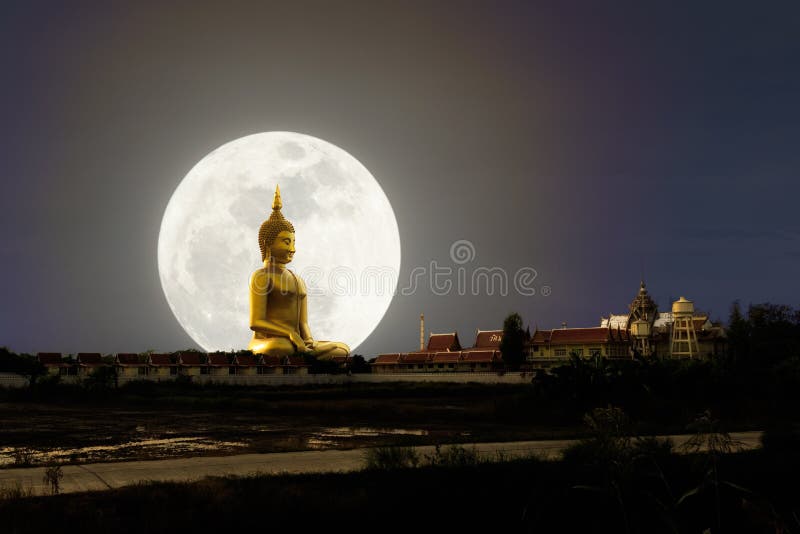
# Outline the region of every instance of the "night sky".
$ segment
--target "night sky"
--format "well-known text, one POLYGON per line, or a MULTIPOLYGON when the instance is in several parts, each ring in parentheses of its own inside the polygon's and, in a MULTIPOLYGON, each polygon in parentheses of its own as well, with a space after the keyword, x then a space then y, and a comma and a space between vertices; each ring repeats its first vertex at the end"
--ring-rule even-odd
POLYGON ((549 286, 550 296, 435 295, 425 287, 412 295, 396 297, 380 325, 357 353, 413 350, 418 342, 418 315, 424 311, 429 331, 458 331, 463 344, 472 343, 475 329, 499 328, 506 313, 517 310, 531 327, 596 326, 601 315, 625 312, 643 276, 662 310, 682 294, 715 319, 726 320, 731 301, 799 304, 800 226, 797 207, 800 190, 800 9, 796 2, 551 2, 368 2, 97 2, 3 2, 0 12, 0 134, 2 138, 0 214, 0 344, 16 351, 104 352, 171 351, 195 346, 169 310, 158 276, 156 250, 160 220, 171 194, 192 166, 214 148, 244 135, 271 130, 298 131, 328 140, 356 156, 380 182, 396 213, 403 248, 401 279, 433 260, 450 267, 450 244, 462 238, 473 242, 477 257, 465 267, 535 268, 535 287, 549 286))

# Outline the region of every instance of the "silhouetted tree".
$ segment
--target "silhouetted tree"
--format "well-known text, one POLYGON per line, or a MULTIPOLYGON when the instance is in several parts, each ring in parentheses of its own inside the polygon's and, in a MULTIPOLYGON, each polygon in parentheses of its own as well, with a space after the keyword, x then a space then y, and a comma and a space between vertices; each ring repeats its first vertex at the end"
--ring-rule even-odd
POLYGON ((727 330, 729 350, 734 365, 761 368, 769 368, 782 361, 800 357, 800 311, 786 305, 778 305, 769 303, 751 304, 745 317, 738 302, 733 302, 727 330))
POLYGON ((503 329, 503 333, 499 348, 506 366, 510 368, 518 368, 524 359, 525 332, 523 329, 521 316, 517 313, 512 313, 504 319, 503 329))
POLYGON ((0 347, 0 372, 7 372, 19 374, 28 377, 32 382, 37 377, 44 374, 46 371, 43 365, 35 357, 25 354, 18 354, 8 350, 6 347, 0 347))
POLYGON ((739 301, 734 301, 731 307, 727 330, 729 354, 734 364, 740 364, 749 361, 749 325, 747 320, 742 313, 739 301))
POLYGON ((361 354, 356 354, 352 356, 349 369, 353 373, 370 373, 371 369, 369 365, 361 354))

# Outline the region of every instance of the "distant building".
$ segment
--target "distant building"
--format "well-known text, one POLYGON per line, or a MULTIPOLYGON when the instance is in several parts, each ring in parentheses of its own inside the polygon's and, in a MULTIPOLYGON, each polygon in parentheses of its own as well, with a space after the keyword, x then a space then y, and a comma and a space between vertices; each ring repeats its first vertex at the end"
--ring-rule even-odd
POLYGON ((476 339, 472 347, 462 349, 457 333, 431 334, 424 350, 406 353, 392 353, 379 355, 372 364, 372 370, 376 373, 394 373, 433 372, 482 371, 487 372, 495 369, 501 361, 499 350, 499 343, 502 336, 502 330, 481 331, 477 330, 476 339))
POLYGON ((206 375, 211 371, 207 363, 207 359, 206 355, 198 352, 189 352, 188 351, 178 353, 177 357, 178 373, 184 376, 191 376, 206 375))
POLYGON ((57 375, 62 376, 77 375, 77 368, 73 363, 64 360, 61 353, 43 353, 41 352, 36 355, 38 360, 45 368, 48 375, 57 375))
MULTIPOLYGON (((638 356, 649 358, 714 358, 724 354, 726 347, 725 330, 721 324, 712 323, 707 314, 695 312, 692 302, 682 298, 674 303, 670 312, 659 312, 643 281, 638 291, 628 307, 628 314, 611 314, 601 318, 599 326, 574 328, 537 329, 526 340, 526 362, 523 368, 544 369, 565 364, 573 356, 588 358, 595 356, 613 360, 631 360, 638 356), (680 320, 676 322, 676 309, 680 320)), ((455 372, 495 371, 505 367, 499 348, 503 330, 478 331, 473 347, 461 348, 457 333, 431 334, 426 347, 414 352, 379 354, 372 364, 372 372, 377 373, 455 372)), ((424 320, 420 315, 421 329, 424 320)))
POLYGON ((101 353, 78 353, 76 361, 77 361, 78 376, 85 377, 95 372, 99 368, 104 366, 101 353))
POLYGON ((620 328, 599 327, 583 328, 571 328, 563 327, 558 329, 546 330, 536 330, 528 343, 527 362, 535 368, 545 368, 562 364, 573 355, 584 358, 588 358, 596 355, 611 359, 630 358, 630 341, 628 331, 620 328))
POLYGON ((644 283, 642 281, 639 292, 630 305, 628 315, 614 314, 601 318, 600 327, 618 328, 624 323, 631 334, 631 355, 639 354, 645 357, 670 358, 683 358, 687 357, 708 359, 724 355, 727 345, 726 329, 719 323, 711 323, 708 314, 695 311, 693 304, 689 313, 691 318, 690 325, 692 334, 696 337, 696 352, 674 352, 672 343, 676 322, 674 312, 675 306, 684 306, 692 302, 682 298, 673 303, 673 311, 659 313, 655 304, 649 296, 644 283), (645 336, 637 337, 631 328, 636 320, 641 320, 647 323, 645 330, 645 336))
POLYGON ((135 353, 120 353, 115 356, 115 367, 117 371, 117 376, 121 378, 128 378, 132 379, 137 378, 144 379, 148 376, 149 367, 146 359, 135 353))
POLYGON ((148 355, 147 359, 148 367, 148 378, 152 380, 162 380, 176 377, 178 374, 178 365, 172 358, 171 354, 153 353, 148 355))

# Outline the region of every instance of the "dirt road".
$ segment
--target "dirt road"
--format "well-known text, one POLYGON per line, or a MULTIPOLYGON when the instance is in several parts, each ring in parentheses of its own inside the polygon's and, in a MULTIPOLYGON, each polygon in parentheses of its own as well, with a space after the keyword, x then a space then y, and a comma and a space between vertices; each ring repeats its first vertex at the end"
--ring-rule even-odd
MULTIPOLYGON (((60 492, 65 493, 111 489, 144 481, 190 481, 212 476, 288 473, 292 474, 330 472, 345 472, 358 470, 364 467, 364 457, 366 449, 311 451, 261 454, 246 454, 216 457, 207 456, 191 458, 143 461, 100 463, 77 465, 64 465, 60 492)), ((497 443, 477 443, 473 445, 480 454, 491 456, 501 453, 506 457, 516 457, 533 454, 550 459, 558 459, 564 448, 572 444, 575 440, 549 440, 545 441, 524 441, 497 443)), ((47 494, 51 488, 43 481, 45 467, 0 469, 0 488, 17 487, 35 494, 47 494)), ((761 432, 732 433, 731 437, 741 443, 743 449, 753 449, 760 446, 761 432)), ((677 448, 689 439, 689 435, 671 436, 677 448)), ((432 446, 415 447, 421 456, 435 451, 432 446)), ((463 446, 472 447, 472 443, 463 446)))

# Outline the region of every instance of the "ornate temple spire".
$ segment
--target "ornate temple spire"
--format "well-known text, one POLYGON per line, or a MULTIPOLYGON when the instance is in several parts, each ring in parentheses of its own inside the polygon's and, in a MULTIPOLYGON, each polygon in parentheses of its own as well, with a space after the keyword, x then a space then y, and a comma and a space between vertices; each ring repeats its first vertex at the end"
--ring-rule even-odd
POLYGON ((629 316, 628 327, 634 320, 641 319, 647 320, 651 325, 657 316, 657 306, 647 291, 645 281, 641 279, 639 291, 629 306, 629 316))

